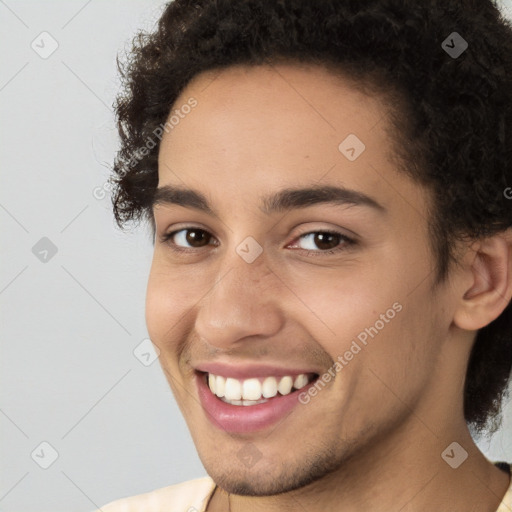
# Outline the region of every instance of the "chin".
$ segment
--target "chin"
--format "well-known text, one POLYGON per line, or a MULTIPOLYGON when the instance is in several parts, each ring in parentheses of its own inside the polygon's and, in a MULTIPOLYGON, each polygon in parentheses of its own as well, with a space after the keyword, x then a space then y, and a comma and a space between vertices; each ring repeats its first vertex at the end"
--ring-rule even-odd
POLYGON ((266 477, 259 478, 254 476, 250 477, 220 475, 212 474, 212 478, 215 482, 218 485, 228 493, 243 496, 271 496, 294 490, 305 485, 301 481, 291 482, 278 479, 270 479, 266 477))
POLYGON ((308 464, 304 461, 300 462, 294 467, 288 463, 283 470, 283 464, 262 464, 258 462, 251 467, 243 468, 237 467, 221 468, 214 460, 210 468, 206 467, 209 474, 216 484, 227 492, 233 494, 245 496, 272 496, 302 488, 322 478, 338 469, 338 462, 330 458, 319 457, 308 464))

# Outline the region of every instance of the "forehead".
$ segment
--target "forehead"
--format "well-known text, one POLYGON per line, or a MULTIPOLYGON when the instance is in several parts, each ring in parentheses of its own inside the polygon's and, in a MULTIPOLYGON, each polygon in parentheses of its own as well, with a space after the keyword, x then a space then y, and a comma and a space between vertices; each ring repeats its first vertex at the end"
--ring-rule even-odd
POLYGON ((365 191, 370 195, 381 197, 380 203, 384 206, 410 190, 396 190, 415 186, 410 180, 396 171, 395 165, 387 159, 391 145, 386 130, 386 105, 380 97, 366 95, 352 82, 334 74, 321 66, 281 64, 274 66, 238 66, 202 73, 189 83, 174 104, 171 113, 179 114, 180 122, 165 134, 160 145, 159 162, 159 185, 181 185, 210 192, 218 191, 233 204, 264 196, 269 190, 327 184, 365 191), (193 97, 197 105, 192 109, 179 109, 193 97))
POLYGON ((181 116, 180 124, 164 135, 164 139, 172 138, 174 145, 185 145, 192 132, 194 136, 194 146, 197 151, 206 146, 210 152, 213 146, 220 152, 228 147, 233 151, 234 140, 242 155, 258 151, 258 145, 265 144, 266 149, 292 150, 299 157, 307 157, 308 150, 318 148, 322 150, 328 147, 338 152, 338 143, 351 134, 364 138, 366 145, 376 145, 382 132, 372 129, 384 119, 386 105, 377 98, 363 94, 353 82, 334 75, 322 66, 281 64, 273 66, 234 66, 226 69, 208 71, 197 76, 185 89, 175 102, 170 114, 178 113, 192 95, 198 104, 188 115, 181 116))

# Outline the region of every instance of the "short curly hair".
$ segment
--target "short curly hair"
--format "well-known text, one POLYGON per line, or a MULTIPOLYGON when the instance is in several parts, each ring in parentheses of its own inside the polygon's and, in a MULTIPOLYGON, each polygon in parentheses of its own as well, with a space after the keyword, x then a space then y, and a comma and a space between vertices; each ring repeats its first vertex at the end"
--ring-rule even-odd
MULTIPOLYGON (((512 203, 506 192, 512 184, 512 25, 492 0, 265 0, 176 0, 166 4, 153 32, 138 31, 123 63, 117 58, 122 86, 114 104, 121 144, 112 169, 112 200, 116 222, 122 228, 130 221, 149 220, 155 233, 152 198, 158 183, 158 154, 161 131, 181 91, 198 73, 239 65, 275 64, 280 62, 317 64, 356 82, 359 89, 386 99, 397 167, 431 191, 435 205, 428 218, 439 283, 445 280, 451 263, 457 263, 454 249, 457 240, 487 237, 512 227, 512 203), (449 50, 464 50, 463 41, 469 46, 459 56, 449 50)), ((497 430, 502 401, 506 394, 512 366, 512 311, 510 302, 500 317, 478 331, 469 361, 464 390, 464 418, 474 431, 497 430)))

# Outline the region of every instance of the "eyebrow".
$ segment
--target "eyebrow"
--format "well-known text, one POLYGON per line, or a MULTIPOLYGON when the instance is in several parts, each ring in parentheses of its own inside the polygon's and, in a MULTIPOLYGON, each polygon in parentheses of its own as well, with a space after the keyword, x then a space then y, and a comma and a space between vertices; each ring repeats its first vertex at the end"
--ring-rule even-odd
MULTIPOLYGON (((265 196, 260 197, 261 203, 260 210, 266 215, 328 203, 338 205, 362 206, 369 207, 381 213, 386 213, 386 208, 373 198, 359 191, 337 186, 325 185, 327 186, 315 186, 303 188, 287 188, 265 196)), ((177 205, 198 210, 209 215, 217 216, 217 214, 208 202, 207 198, 200 192, 196 190, 179 186, 166 185, 156 188, 150 204, 150 208, 160 205, 177 205)))

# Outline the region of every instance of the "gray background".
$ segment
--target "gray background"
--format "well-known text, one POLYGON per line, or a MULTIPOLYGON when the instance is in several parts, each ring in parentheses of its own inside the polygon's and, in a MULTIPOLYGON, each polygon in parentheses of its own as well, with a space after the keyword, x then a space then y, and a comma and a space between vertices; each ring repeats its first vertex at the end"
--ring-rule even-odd
MULTIPOLYGON (((144 315, 145 291, 152 251, 148 228, 125 233, 115 228, 108 193, 103 189, 118 143, 111 105, 119 85, 114 59, 139 28, 151 29, 165 5, 161 0, 102 1, 98 0, 24 1, 0 0, 0 121, 2 184, 0 192, 0 218, 2 230, 2 263, 0 271, 1 339, 2 343, 0 401, 1 454, 0 511, 49 512, 71 511, 86 512, 120 497, 137 494, 206 474, 153 351, 148 346, 144 315), (59 47, 49 56, 44 53, 50 51, 55 40, 59 47)), ((490 459, 512 461, 512 403, 505 408, 503 429, 490 440, 479 440, 479 445, 490 459)), ((512 0, 503 4, 512 18, 512 0)))

